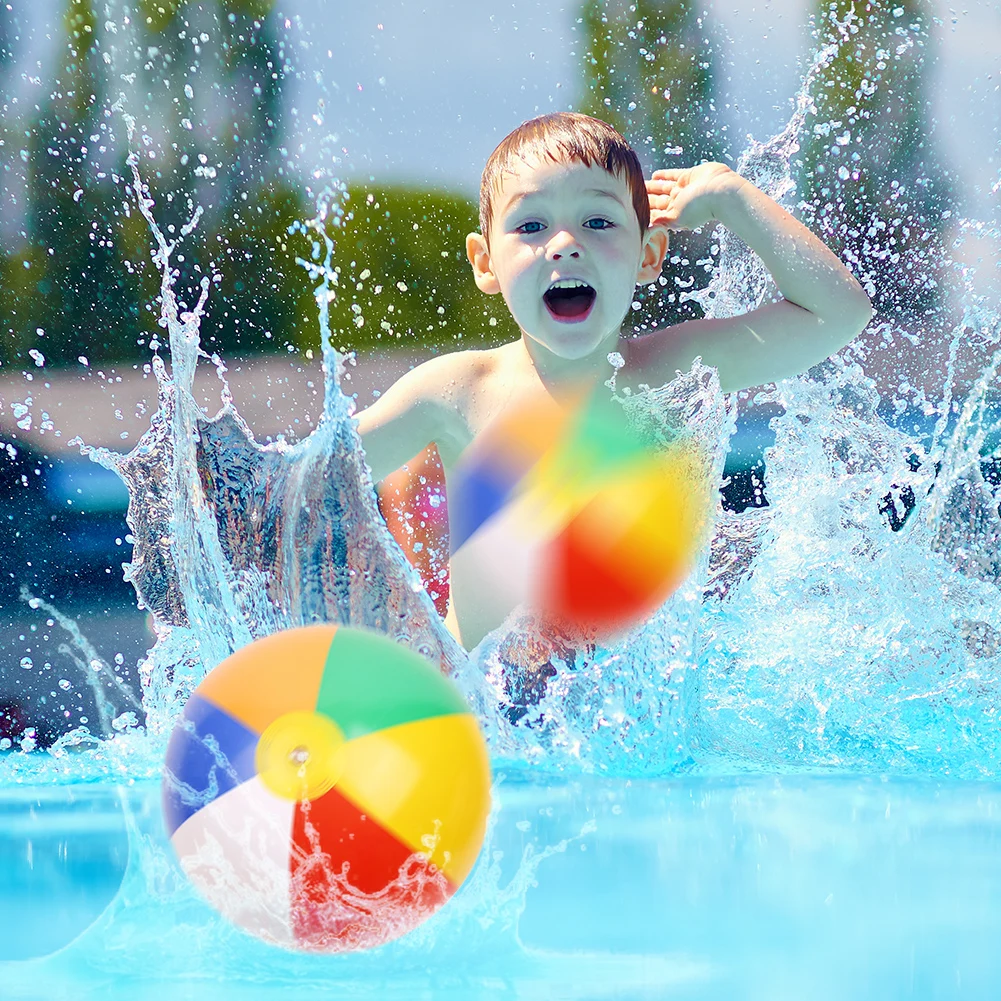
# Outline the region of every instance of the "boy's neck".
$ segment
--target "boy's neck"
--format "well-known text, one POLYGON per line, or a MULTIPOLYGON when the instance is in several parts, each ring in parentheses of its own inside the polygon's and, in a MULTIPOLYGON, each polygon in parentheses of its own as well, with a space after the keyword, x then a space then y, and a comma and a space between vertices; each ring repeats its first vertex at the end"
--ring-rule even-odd
POLYGON ((545 386, 549 386, 597 380, 608 377, 614 372, 607 356, 612 352, 622 351, 623 341, 619 332, 611 333, 606 341, 589 354, 579 359, 566 359, 554 354, 529 338, 523 333, 520 339, 520 345, 527 361, 533 367, 545 386))

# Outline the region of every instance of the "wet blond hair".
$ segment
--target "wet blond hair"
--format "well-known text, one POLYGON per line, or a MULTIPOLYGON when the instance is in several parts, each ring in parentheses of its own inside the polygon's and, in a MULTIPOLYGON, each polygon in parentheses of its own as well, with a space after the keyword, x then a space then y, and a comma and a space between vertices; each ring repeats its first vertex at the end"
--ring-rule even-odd
POLYGON ((511 170, 516 159, 527 161, 531 158, 541 161, 547 159, 555 163, 578 162, 588 166, 598 166, 615 175, 625 177, 642 236, 649 227, 649 203, 642 168, 635 153, 627 141, 611 126, 603 121, 580 113, 556 112, 528 120, 507 135, 495 149, 487 161, 481 177, 479 213, 481 232, 489 247, 489 229, 493 219, 494 199, 499 192, 503 174, 511 170))

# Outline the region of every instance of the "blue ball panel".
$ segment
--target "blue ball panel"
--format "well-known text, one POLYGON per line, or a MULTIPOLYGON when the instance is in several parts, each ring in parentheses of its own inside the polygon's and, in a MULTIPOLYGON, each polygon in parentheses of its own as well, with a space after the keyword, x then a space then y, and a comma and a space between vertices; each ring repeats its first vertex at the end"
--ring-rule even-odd
POLYGON ((475 463, 471 463, 461 470, 449 486, 448 507, 450 519, 450 549, 453 554, 488 520, 504 507, 514 492, 518 482, 517 477, 495 460, 491 463, 491 456, 478 456, 475 463))
POLYGON ((193 814, 219 796, 256 775, 255 754, 260 735, 249 729, 209 701, 195 693, 188 699, 181 719, 173 730, 167 749, 163 790, 163 809, 165 826, 170 837, 193 814))

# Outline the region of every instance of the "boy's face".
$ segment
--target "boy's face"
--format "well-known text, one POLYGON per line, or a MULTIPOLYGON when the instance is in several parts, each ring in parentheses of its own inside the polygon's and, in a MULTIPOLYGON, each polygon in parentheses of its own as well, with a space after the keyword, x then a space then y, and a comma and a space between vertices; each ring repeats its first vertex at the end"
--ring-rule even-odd
POLYGON ((629 310, 637 283, 651 282, 659 276, 667 248, 667 229, 655 226, 642 235, 626 180, 603 169, 574 162, 517 163, 515 171, 504 174, 490 229, 490 250, 480 233, 467 236, 467 251, 479 289, 490 294, 500 292, 523 335, 553 354, 567 360, 581 359, 616 342, 622 321, 629 310), (555 283, 574 279, 587 283, 585 288, 554 290, 555 283))

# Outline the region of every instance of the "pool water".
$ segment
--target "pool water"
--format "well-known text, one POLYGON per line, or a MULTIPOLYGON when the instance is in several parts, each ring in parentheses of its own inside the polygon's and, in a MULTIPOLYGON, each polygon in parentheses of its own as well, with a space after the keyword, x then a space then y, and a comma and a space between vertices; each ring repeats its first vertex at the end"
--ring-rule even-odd
POLYGON ((47 789, 4 788, 0 801, 0 907, 4 916, 4 933, 0 941, 0 962, 50 955, 80 935, 118 894, 129 856, 128 834, 124 823, 120 792, 116 787, 70 785, 47 789))
POLYGON ((5 942, 6 956, 21 946, 67 944, 52 956, 0 965, 4 1001, 100 996, 106 998, 266 998, 288 989, 303 997, 580 999, 743 998, 793 999, 980 998, 992 997, 1001 969, 996 943, 1001 918, 1001 788, 993 784, 802 775, 660 780, 544 779, 534 771, 508 770, 497 775, 499 806, 484 855, 460 894, 421 931, 373 953, 331 957, 285 953, 229 926, 197 898, 174 863, 160 821, 158 785, 136 784, 119 803, 114 792, 101 786, 21 794, 6 790, 0 805, 7 816, 31 800, 36 814, 5 830, 0 906, 15 937, 5 942), (134 850, 121 891, 105 910, 125 867, 125 823, 144 844, 142 863, 134 850), (79 917, 89 910, 98 922, 84 932, 79 917), (23 857, 25 839, 33 845, 34 867, 23 857), (529 858, 532 878, 518 874, 529 858))

